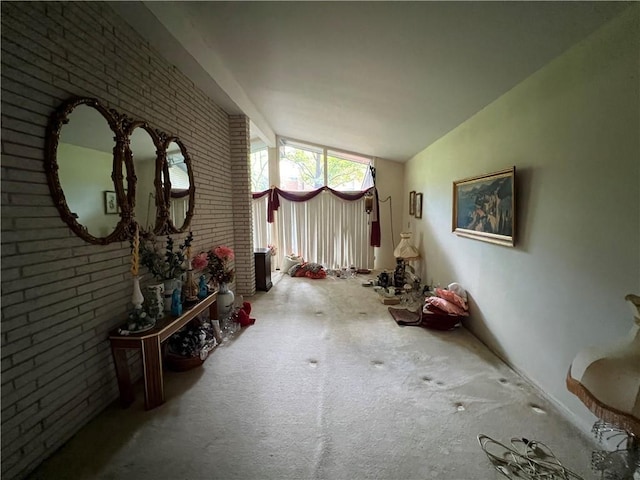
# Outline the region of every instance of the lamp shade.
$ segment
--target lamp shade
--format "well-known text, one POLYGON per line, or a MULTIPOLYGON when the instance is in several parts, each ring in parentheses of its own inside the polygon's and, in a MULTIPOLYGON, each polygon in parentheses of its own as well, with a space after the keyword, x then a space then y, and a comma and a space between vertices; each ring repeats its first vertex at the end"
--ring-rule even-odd
POLYGON ((415 260, 420 258, 420 255, 418 251, 411 242, 412 232, 403 232, 399 235, 401 236, 401 241, 397 246, 394 251, 394 257, 399 258, 406 260, 415 260))
POLYGON ((599 418, 627 431, 636 436, 640 436, 640 296, 629 294, 625 298, 630 304, 634 317, 634 324, 627 337, 609 345, 588 347, 578 352, 570 367, 566 380, 567 389, 573 393, 599 418))

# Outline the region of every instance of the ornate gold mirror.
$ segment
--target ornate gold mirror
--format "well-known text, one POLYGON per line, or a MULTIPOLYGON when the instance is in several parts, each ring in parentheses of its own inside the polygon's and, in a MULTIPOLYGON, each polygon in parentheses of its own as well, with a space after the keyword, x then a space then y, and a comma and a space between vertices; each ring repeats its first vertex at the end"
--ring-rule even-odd
POLYGON ((105 244, 126 239, 135 220, 144 231, 158 234, 177 233, 187 230, 193 215, 195 190, 191 162, 185 146, 180 140, 153 129, 145 122, 132 120, 101 104, 96 98, 74 98, 64 103, 51 117, 48 128, 45 167, 52 196, 62 218, 78 236, 91 243, 105 244))
POLYGON ((175 137, 171 137, 166 140, 165 159, 161 180, 166 202, 169 228, 171 232, 182 232, 188 229, 194 210, 194 202, 195 188, 190 157, 183 143, 175 137))
POLYGON ((157 170, 162 167, 157 154, 160 149, 158 135, 144 122, 134 122, 130 127, 127 135, 129 142, 126 154, 131 160, 135 174, 135 186, 133 195, 129 192, 130 203, 133 207, 133 215, 140 228, 150 232, 155 230, 158 222, 159 213, 158 206, 158 199, 162 200, 162 192, 158 193, 157 170))
POLYGON ((66 102, 52 115, 48 129, 45 167, 52 196, 62 218, 78 236, 91 243, 104 244, 125 239, 127 226, 131 219, 130 209, 125 199, 123 184, 123 137, 120 127, 121 119, 115 111, 109 110, 96 99, 88 98, 76 98, 66 102))

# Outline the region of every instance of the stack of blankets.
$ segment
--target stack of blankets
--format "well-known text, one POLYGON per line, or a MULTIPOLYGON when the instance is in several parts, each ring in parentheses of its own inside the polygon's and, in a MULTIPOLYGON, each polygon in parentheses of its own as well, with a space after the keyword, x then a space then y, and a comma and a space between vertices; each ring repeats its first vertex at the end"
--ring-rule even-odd
POLYGON ((423 313, 433 313, 454 315, 461 316, 468 316, 467 293, 458 283, 452 283, 446 289, 438 288, 435 289, 435 296, 426 297, 423 309, 423 313))
POLYGON ((304 262, 293 265, 289 268, 288 272, 291 277, 305 277, 315 279, 323 279, 327 277, 327 273, 323 266, 317 263, 309 262, 304 262))
POLYGON ((447 330, 453 328, 459 324, 462 318, 469 315, 468 311, 467 296, 466 291, 457 283, 452 283, 446 289, 438 288, 435 289, 435 296, 426 297, 422 313, 421 325, 428 327, 443 330, 447 330))

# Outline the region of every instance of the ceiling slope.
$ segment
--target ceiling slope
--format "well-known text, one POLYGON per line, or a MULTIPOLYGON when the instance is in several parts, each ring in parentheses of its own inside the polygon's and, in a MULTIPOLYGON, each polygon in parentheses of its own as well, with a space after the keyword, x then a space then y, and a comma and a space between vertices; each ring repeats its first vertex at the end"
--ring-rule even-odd
POLYGON ((625 9, 629 4, 624 2, 515 2, 143 2, 114 2, 114 9, 230 113, 247 113, 261 138, 272 145, 276 134, 397 161, 405 161, 460 124, 625 9))

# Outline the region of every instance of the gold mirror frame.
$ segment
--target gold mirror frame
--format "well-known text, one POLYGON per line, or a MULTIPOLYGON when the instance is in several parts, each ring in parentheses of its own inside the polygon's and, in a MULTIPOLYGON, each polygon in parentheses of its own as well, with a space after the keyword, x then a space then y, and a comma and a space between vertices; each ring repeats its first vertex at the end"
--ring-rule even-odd
POLYGON ((127 121, 125 117, 106 107, 96 98, 77 97, 64 102, 52 115, 48 124, 45 151, 45 170, 52 197, 61 217, 76 235, 90 243, 103 245, 128 238, 128 228, 132 221, 130 203, 126 200, 123 185, 123 164, 126 164, 129 189, 135 182, 131 163, 127 163, 124 153, 125 139, 123 132, 123 122, 127 121), (114 142, 111 177, 120 211, 120 220, 112 232, 104 237, 97 237, 91 234, 85 226, 79 223, 77 215, 70 210, 59 177, 59 167, 57 155, 62 127, 69 123, 69 116, 79 105, 85 105, 96 109, 104 118, 114 135, 114 142))
MULTIPOLYGON (((156 149, 156 154, 154 175, 155 207, 155 216, 153 233, 161 233, 162 227, 163 198, 162 186, 160 182, 160 172, 163 164, 162 147, 162 143, 163 133, 153 129, 146 121, 133 121, 127 125, 125 132, 126 139, 125 154, 125 161, 132 166, 133 177, 128 179, 128 187, 127 200, 129 203, 131 211, 135 213, 137 184, 138 179, 135 173, 135 161, 130 142, 131 136, 137 128, 141 128, 148 134, 156 149)), ((139 228, 146 230, 143 226, 139 228)))
POLYGON ((172 136, 164 137, 163 145, 162 160, 162 175, 158 174, 158 180, 163 196, 163 200, 162 216, 164 220, 162 233, 181 233, 187 231, 194 213, 195 205, 195 185, 192 165, 190 156, 184 144, 178 137, 172 136), (184 196, 188 196, 189 205, 182 225, 176 226, 172 220, 170 211, 172 195, 171 190, 171 183, 167 158, 167 152, 171 143, 176 143, 180 150, 187 168, 187 173, 189 180, 189 188, 187 192, 184 196), (167 180, 163 182, 162 176, 167 180))
POLYGON ((130 238, 136 224, 134 214, 137 180, 130 142, 130 136, 136 128, 143 128, 150 136, 157 149, 155 164, 154 187, 156 194, 156 215, 153 233, 158 235, 163 234, 181 233, 188 230, 195 210, 195 185, 191 160, 186 148, 180 139, 153 128, 145 121, 133 120, 111 108, 104 106, 98 99, 86 97, 74 97, 62 104, 51 116, 47 129, 45 151, 45 170, 52 197, 61 217, 74 233, 89 243, 103 245, 130 238), (104 237, 97 237, 90 233, 87 228, 78 221, 78 216, 70 210, 60 181, 57 155, 62 127, 69 123, 69 116, 78 105, 85 105, 96 109, 105 119, 114 135, 114 142, 111 177, 119 209, 120 220, 112 232, 104 237), (182 226, 175 227, 170 215, 171 189, 166 151, 172 142, 177 143, 184 158, 190 183, 188 191, 189 205, 182 226), (123 184, 124 179, 123 164, 126 171, 126 190, 123 184), (163 183, 163 176, 169 180, 163 183))

